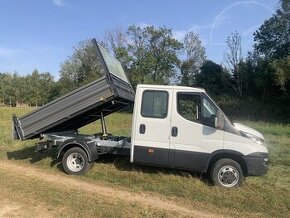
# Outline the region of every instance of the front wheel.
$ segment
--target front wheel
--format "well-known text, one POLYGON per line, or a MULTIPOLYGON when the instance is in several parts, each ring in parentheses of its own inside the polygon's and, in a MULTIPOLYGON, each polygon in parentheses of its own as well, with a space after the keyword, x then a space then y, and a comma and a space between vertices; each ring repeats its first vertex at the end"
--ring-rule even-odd
POLYGON ((213 166, 210 173, 211 179, 214 185, 227 188, 236 187, 238 187, 242 185, 244 181, 244 176, 240 165, 235 161, 231 159, 219 159, 213 166))
POLYGON ((70 175, 82 175, 88 171, 91 168, 92 164, 93 163, 89 163, 87 154, 86 153, 84 150, 78 147, 75 147, 71 148, 67 151, 65 153, 62 160, 62 165, 65 172, 70 175))

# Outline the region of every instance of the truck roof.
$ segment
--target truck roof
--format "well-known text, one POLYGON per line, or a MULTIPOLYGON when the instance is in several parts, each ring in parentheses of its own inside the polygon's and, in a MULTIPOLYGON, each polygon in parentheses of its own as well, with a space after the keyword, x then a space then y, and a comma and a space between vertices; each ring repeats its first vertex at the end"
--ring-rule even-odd
POLYGON ((205 89, 196 87, 176 86, 178 85, 153 85, 143 84, 139 84, 138 86, 137 84, 137 89, 140 88, 147 88, 158 89, 158 88, 166 90, 170 89, 177 90, 185 91, 200 92, 204 92, 204 93, 206 92, 205 89))

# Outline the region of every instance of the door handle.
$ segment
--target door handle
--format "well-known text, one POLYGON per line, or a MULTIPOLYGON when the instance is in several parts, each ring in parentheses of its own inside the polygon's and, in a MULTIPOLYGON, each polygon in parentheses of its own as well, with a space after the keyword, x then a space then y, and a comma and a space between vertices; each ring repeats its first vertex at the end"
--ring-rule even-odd
POLYGON ((176 127, 172 127, 171 132, 172 137, 177 137, 178 133, 178 128, 176 127))
POLYGON ((141 134, 145 134, 146 128, 145 124, 140 124, 139 129, 139 133, 141 134))

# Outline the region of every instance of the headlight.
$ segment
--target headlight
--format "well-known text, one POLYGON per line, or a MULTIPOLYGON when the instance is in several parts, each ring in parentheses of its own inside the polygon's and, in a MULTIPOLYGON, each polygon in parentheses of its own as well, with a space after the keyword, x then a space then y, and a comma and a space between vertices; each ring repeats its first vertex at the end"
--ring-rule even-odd
POLYGON ((258 137, 248 133, 244 132, 243 133, 243 134, 254 142, 258 144, 263 145, 265 146, 265 142, 264 139, 258 137))

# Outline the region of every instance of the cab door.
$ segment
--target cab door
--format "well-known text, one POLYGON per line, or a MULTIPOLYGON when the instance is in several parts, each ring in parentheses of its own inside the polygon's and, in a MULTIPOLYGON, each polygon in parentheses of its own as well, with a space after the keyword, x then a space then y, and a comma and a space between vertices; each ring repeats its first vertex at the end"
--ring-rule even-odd
POLYGON ((134 131, 133 162, 138 162, 151 165, 158 165, 167 166, 169 162, 168 155, 169 155, 170 133, 170 121, 172 98, 172 91, 168 90, 148 88, 144 88, 142 87, 137 90, 138 95, 143 97, 138 99, 136 111, 134 111, 134 131))
POLYGON ((173 95, 172 112, 172 119, 170 144, 171 154, 171 161, 174 167, 202 171, 209 157, 212 152, 223 148, 224 131, 221 129, 215 128, 215 119, 218 109, 204 93, 178 91, 174 91, 173 95))

